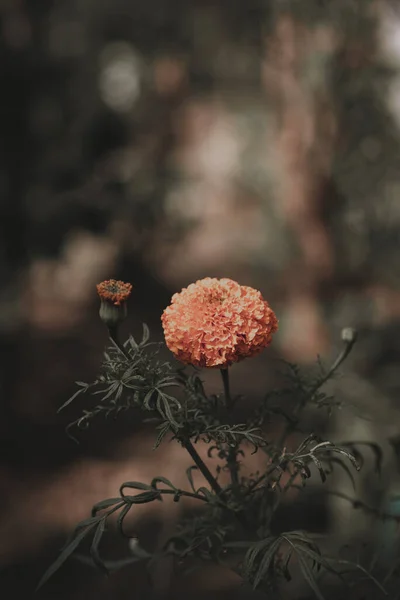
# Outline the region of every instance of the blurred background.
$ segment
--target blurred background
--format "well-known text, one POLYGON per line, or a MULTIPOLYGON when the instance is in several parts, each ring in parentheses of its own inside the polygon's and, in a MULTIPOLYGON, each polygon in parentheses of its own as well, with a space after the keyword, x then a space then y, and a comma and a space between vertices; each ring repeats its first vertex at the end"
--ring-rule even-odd
MULTIPOLYGON (((399 237, 400 213, 400 9, 395 1, 381 0, 71 0, 0 0, 0 543, 1 587, 30 598, 41 575, 57 554, 72 526, 88 515, 93 502, 115 495, 123 480, 148 480, 161 474, 182 485, 189 458, 171 444, 152 454, 153 434, 134 419, 96 423, 74 443, 64 434, 65 426, 80 416, 83 405, 78 403, 57 416, 56 409, 75 391, 74 380, 88 381, 96 375, 107 336, 99 320, 95 284, 109 277, 131 282, 134 287, 124 333, 138 335, 145 320, 155 339, 162 339, 160 315, 174 293, 202 276, 228 277, 260 289, 279 317, 280 329, 271 348, 261 356, 232 368, 232 388, 255 399, 272 385, 276 357, 293 361, 308 369, 319 355, 329 362, 340 347, 340 330, 347 325, 359 329, 359 341, 332 388, 341 400, 354 405, 327 420, 323 414, 311 415, 311 426, 336 440, 379 441, 384 449, 383 475, 377 479, 368 460, 358 480, 358 494, 375 506, 387 508, 390 495, 400 491, 396 455, 400 425, 399 411, 400 303, 399 237)), ((322 496, 316 483, 304 503, 281 513, 285 529, 302 527, 345 534, 348 542, 394 540, 389 553, 395 552, 395 532, 369 523, 346 502, 322 496)), ((36 597, 117 599, 150 597, 143 568, 129 567, 108 580, 86 566, 71 561, 36 597)), ((131 524, 145 546, 174 527, 181 505, 158 504, 138 511, 131 524)), ((237 581, 215 569, 176 585, 172 598, 195 597, 232 598, 237 581)), ((208 391, 220 392, 219 374, 204 372, 208 391)), ((299 583, 287 598, 309 598, 308 586, 299 583)), ((110 552, 128 555, 126 545, 110 540, 110 552)), ((336 483, 351 494, 348 483, 336 475, 336 483)))

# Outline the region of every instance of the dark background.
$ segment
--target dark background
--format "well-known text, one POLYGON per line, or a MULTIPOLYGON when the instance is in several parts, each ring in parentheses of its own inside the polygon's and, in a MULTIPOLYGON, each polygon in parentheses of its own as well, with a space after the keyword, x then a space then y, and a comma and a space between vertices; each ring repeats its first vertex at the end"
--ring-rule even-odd
MULTIPOLYGON (((314 425, 337 439, 378 440, 385 450, 384 475, 377 481, 368 462, 358 480, 358 493, 377 506, 388 508, 389 496, 398 490, 397 464, 388 439, 399 435, 398 390, 399 327, 400 121, 400 14, 396 4, 377 0, 230 1, 136 0, 1 0, 0 5, 0 539, 1 586, 7 597, 31 596, 41 574, 53 560, 73 525, 88 515, 92 503, 115 494, 122 480, 147 480, 160 473, 183 485, 184 470, 190 463, 178 447, 167 446, 156 455, 151 452, 152 434, 132 417, 105 424, 101 419, 74 444, 64 433, 65 425, 78 417, 83 405, 72 405, 64 415, 55 411, 74 392, 74 380, 90 380, 96 373, 107 338, 99 320, 95 284, 108 277, 132 282, 134 287, 124 333, 141 334, 141 322, 147 322, 155 339, 161 339, 160 315, 174 292, 202 276, 230 277, 261 290, 279 317, 280 329, 271 348, 259 358, 234 366, 231 385, 252 400, 272 384, 275 358, 284 357, 308 368, 319 354, 328 361, 338 349, 342 326, 357 327, 360 339, 334 388, 340 398, 356 405, 363 418, 345 410, 328 422, 316 414, 314 425)), ((393 532, 365 521, 345 503, 321 499, 316 485, 303 505, 288 506, 281 519, 287 529, 301 526, 337 533, 352 543, 367 537, 374 547, 383 540, 395 541, 393 532)), ((41 598, 139 598, 149 594, 142 568, 127 568, 109 580, 72 560, 36 597, 41 598)), ((132 527, 146 546, 157 540, 164 523, 171 529, 178 515, 176 507, 158 505, 133 516, 132 527)), ((196 579, 178 583, 173 597, 202 590, 209 597, 238 584, 224 574, 210 569, 196 579)), ((214 372, 203 374, 210 392, 219 390, 220 381, 214 372)), ((307 586, 287 591, 288 598, 307 598, 307 586)), ((127 555, 127 546, 110 540, 110 551, 127 555)))

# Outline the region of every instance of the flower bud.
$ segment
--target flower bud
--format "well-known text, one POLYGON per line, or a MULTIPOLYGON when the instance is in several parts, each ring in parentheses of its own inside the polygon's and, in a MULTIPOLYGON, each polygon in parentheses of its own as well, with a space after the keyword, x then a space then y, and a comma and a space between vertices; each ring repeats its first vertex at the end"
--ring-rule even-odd
POLYGON ((349 344, 353 344, 356 341, 357 337, 357 332, 354 328, 348 327, 343 329, 341 333, 341 337, 342 341, 349 344))
POLYGON ((107 280, 97 285, 97 291, 100 298, 100 308, 99 313, 101 320, 105 323, 107 327, 115 327, 125 319, 127 315, 127 308, 126 301, 129 297, 132 289, 132 285, 124 282, 111 279, 112 280, 107 280))

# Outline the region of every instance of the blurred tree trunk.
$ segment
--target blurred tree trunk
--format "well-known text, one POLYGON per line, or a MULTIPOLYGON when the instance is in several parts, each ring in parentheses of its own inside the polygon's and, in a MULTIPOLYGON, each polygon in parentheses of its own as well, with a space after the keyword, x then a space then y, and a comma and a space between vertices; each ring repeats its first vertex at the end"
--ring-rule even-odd
POLYGON ((332 276, 334 259, 332 245, 324 221, 324 201, 336 140, 336 121, 327 83, 326 66, 335 49, 336 39, 334 29, 326 25, 311 29, 297 19, 292 13, 278 14, 273 33, 266 42, 263 70, 263 79, 267 94, 273 103, 278 124, 277 149, 282 167, 280 188, 277 197, 278 211, 289 226, 299 251, 299 257, 285 274, 290 336, 287 342, 289 355, 293 355, 293 347, 299 348, 303 357, 312 359, 328 345, 327 332, 318 310, 318 289, 320 282, 329 280, 332 276))

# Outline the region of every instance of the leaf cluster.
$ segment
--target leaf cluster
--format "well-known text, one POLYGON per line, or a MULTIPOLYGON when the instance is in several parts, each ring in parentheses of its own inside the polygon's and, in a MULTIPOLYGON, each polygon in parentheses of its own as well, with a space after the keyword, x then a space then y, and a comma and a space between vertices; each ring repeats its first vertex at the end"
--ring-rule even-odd
MULTIPOLYGON (((38 590, 54 574, 77 549, 86 537, 92 537, 90 548, 90 554, 93 564, 106 574, 112 570, 107 566, 107 562, 101 557, 99 548, 110 521, 111 516, 118 513, 116 526, 120 536, 130 538, 124 528, 125 521, 133 506, 163 500, 163 496, 167 495, 172 496, 175 502, 179 502, 182 497, 194 498, 203 502, 209 502, 212 496, 208 489, 202 488, 192 492, 179 489, 163 476, 153 478, 150 484, 133 481, 123 483, 120 487, 118 497, 108 498, 97 503, 93 506, 91 516, 78 524, 70 536, 57 559, 44 574, 38 585, 38 590), (132 490, 139 490, 138 494, 126 493, 132 490)), ((136 552, 134 558, 117 562, 116 568, 120 568, 121 564, 126 564, 140 560, 149 560, 155 557, 141 548, 139 552, 136 552)))
MULTIPOLYGON (((158 447, 168 434, 187 449, 196 464, 186 471, 190 490, 177 489, 166 477, 157 477, 149 483, 127 482, 121 486, 118 497, 105 500, 93 506, 92 516, 78 525, 61 554, 42 579, 40 586, 74 553, 84 538, 92 536, 90 553, 93 564, 106 573, 111 569, 99 554, 99 546, 112 516, 117 513, 116 527, 120 535, 127 537, 123 523, 134 505, 163 500, 167 494, 177 503, 183 496, 198 500, 202 510, 181 521, 175 534, 158 553, 173 554, 181 563, 192 559, 223 562, 239 552, 234 568, 256 589, 270 590, 282 580, 290 581, 292 565, 297 565, 317 598, 323 598, 318 581, 322 573, 331 573, 343 579, 345 569, 362 570, 361 566, 328 558, 323 555, 315 541, 304 532, 271 533, 274 516, 286 492, 293 487, 303 487, 316 471, 324 484, 337 467, 345 472, 355 487, 354 471, 359 471, 364 461, 360 446, 369 446, 375 454, 376 470, 381 468, 382 452, 376 444, 364 442, 335 443, 321 438, 313 433, 307 434, 294 450, 287 450, 286 441, 291 432, 304 433, 301 422, 304 409, 310 405, 330 411, 339 403, 321 389, 335 375, 338 367, 347 355, 352 344, 348 342, 329 370, 319 360, 317 374, 307 377, 295 365, 288 363, 284 372, 285 386, 266 394, 258 407, 241 423, 235 422, 232 408, 238 398, 227 399, 224 395, 208 395, 197 370, 187 370, 158 359, 159 345, 150 343, 148 329, 144 324, 142 341, 138 344, 131 335, 122 347, 115 344, 106 350, 99 377, 90 384, 77 382, 79 389, 61 408, 68 406, 76 397, 87 393, 100 398, 94 408, 84 410, 83 415, 72 424, 84 429, 100 413, 117 416, 122 410, 133 409, 144 411, 146 420, 154 422, 157 435, 154 447, 158 447), (247 450, 254 453, 260 449, 266 454, 265 469, 249 476, 240 475, 240 462, 247 450), (193 447, 200 439, 209 445, 208 456, 220 459, 215 480, 193 447), (265 434, 265 425, 276 416, 282 417, 284 424, 281 438, 272 442, 265 434), (194 486, 193 477, 194 469, 199 469, 212 488, 194 486), (221 487, 218 477, 223 469, 231 474, 231 483, 221 487), (291 398, 290 406, 284 408, 283 398, 291 398)), ((152 561, 156 556, 141 549, 132 560, 152 561)), ((354 502, 354 508, 363 508, 363 504, 354 502)))
POLYGON ((156 410, 168 420, 174 423, 173 412, 181 410, 181 405, 177 399, 166 393, 166 389, 179 385, 175 378, 175 373, 172 365, 167 361, 160 361, 159 356, 161 344, 149 342, 150 333, 148 327, 143 323, 143 334, 142 339, 138 344, 131 335, 123 345, 123 352, 117 345, 113 344, 106 350, 99 374, 95 380, 89 383, 77 381, 78 390, 60 407, 58 412, 63 410, 79 397, 87 394, 96 398, 97 402, 92 408, 83 410, 80 417, 68 425, 67 430, 71 438, 70 430, 74 427, 81 429, 86 429, 95 417, 102 414, 106 417, 111 415, 116 418, 120 413, 129 409, 138 409, 148 411, 156 410))
POLYGON ((347 584, 351 586, 348 576, 360 571, 373 582, 380 591, 385 595, 385 591, 376 579, 371 575, 359 564, 339 558, 329 557, 323 554, 315 540, 304 531, 289 531, 275 536, 271 535, 254 543, 244 542, 226 543, 226 548, 235 551, 246 551, 241 567, 241 572, 245 580, 251 583, 254 589, 261 589, 267 592, 273 588, 278 574, 289 582, 292 578, 291 570, 294 564, 300 567, 301 573, 318 600, 325 600, 318 581, 326 574, 333 574, 347 584))

